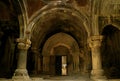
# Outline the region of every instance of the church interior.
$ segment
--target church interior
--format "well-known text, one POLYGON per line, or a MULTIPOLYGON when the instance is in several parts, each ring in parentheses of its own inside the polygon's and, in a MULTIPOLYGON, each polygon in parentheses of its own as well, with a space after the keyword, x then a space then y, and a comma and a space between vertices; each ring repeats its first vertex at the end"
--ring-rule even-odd
POLYGON ((59 80, 64 81, 120 81, 120 0, 0 0, 0 81, 54 81, 59 80))

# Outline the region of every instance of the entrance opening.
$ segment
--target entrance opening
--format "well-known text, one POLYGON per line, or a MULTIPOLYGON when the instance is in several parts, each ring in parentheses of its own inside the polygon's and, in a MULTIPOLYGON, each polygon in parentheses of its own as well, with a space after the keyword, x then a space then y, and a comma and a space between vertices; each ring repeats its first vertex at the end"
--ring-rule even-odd
POLYGON ((61 72, 62 66, 62 61, 61 56, 56 56, 55 63, 55 74, 57 75, 61 75, 62 71, 61 72))
MULTIPOLYGON (((75 74, 80 73, 80 67, 81 67, 79 63, 79 59, 80 53, 79 47, 77 43, 74 38, 73 38, 69 35, 65 33, 59 32, 61 33, 58 33, 52 36, 48 39, 44 45, 42 52, 43 57, 43 61, 42 64, 43 62, 42 70, 43 74, 47 75, 47 74, 51 76, 60 76, 73 75, 73 73, 75 74)), ((82 56, 81 58, 83 58, 82 56)))
POLYGON ((62 56, 62 75, 67 75, 67 56, 62 56))
POLYGON ((67 75, 67 56, 56 56, 55 63, 55 74, 58 75, 67 75))

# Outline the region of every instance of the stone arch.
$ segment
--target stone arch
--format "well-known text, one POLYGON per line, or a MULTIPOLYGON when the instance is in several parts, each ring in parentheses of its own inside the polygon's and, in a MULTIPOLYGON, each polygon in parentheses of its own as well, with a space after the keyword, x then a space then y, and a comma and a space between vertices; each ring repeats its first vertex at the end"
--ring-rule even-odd
POLYGON ((117 30, 120 30, 120 27, 116 24, 112 23, 114 24, 110 24, 104 25, 104 26, 102 30, 101 34, 104 35, 104 32, 107 31, 109 31, 111 28, 111 31, 117 30), (107 29, 108 29, 109 30, 107 30, 107 29), (112 29, 113 29, 114 30, 112 30, 112 29))
MULTIPOLYGON (((31 31, 31 35, 32 47, 30 48, 35 48, 40 49, 41 53, 42 51, 42 56, 43 54, 46 56, 51 55, 49 54, 51 49, 49 48, 45 48, 50 50, 48 51, 44 50, 44 54, 43 52, 44 47, 47 40, 49 40, 49 38, 58 33, 62 32, 68 34, 74 38, 77 42, 78 43, 78 47, 80 47, 82 48, 86 46, 87 37, 91 34, 90 33, 88 26, 89 26, 87 22, 89 22, 87 16, 82 14, 81 12, 75 9, 71 6, 67 4, 57 3, 51 3, 45 6, 33 15, 30 19, 27 30, 30 31, 31 31), (63 26, 60 25, 62 24, 63 26)), ((80 52, 75 52, 77 56, 77 54, 80 52)), ((51 44, 50 42, 49 45, 51 44)), ((52 46, 54 46, 53 44, 52 46)), ((73 49, 75 49, 74 47, 73 49)))
POLYGON ((60 46, 62 46, 68 49, 70 53, 71 54, 72 54, 70 48, 71 50, 70 46, 67 45, 63 43, 59 43, 54 46, 53 47, 50 52, 50 55, 54 55, 54 49, 60 46))
POLYGON ((26 2, 25 1, 17 0, 15 1, 11 1, 13 5, 14 8, 18 8, 16 10, 18 17, 19 24, 20 30, 20 36, 18 37, 23 38, 24 38, 28 37, 29 31, 25 30, 27 29, 28 15, 27 16, 26 2))
POLYGON ((120 77, 120 70, 118 69, 120 66, 119 67, 120 63, 120 59, 119 61, 120 55, 120 50, 119 52, 120 48, 119 50, 120 46, 119 48, 120 42, 119 43, 120 39, 120 32, 119 28, 112 24, 108 25, 106 25, 103 30, 102 34, 104 37, 102 43, 101 49, 102 59, 103 68, 105 71, 106 76, 109 78, 120 78, 119 75, 120 77))
MULTIPOLYGON (((80 67, 82 67, 78 65, 80 65, 79 62, 81 60, 80 57, 82 58, 85 58, 80 56, 84 56, 82 55, 80 55, 80 49, 75 39, 69 35, 65 33, 59 32, 61 33, 57 33, 49 38, 48 39, 45 43, 43 48, 42 53, 43 57, 45 57, 45 59, 49 59, 50 60, 49 56, 50 57, 51 56, 55 56, 54 52, 54 48, 61 46, 66 47, 69 52, 69 54, 67 54, 69 62, 68 60, 68 62, 69 68, 68 66, 69 73, 67 74, 76 73, 80 71, 80 67)), ((44 63, 46 66, 46 68, 49 62, 44 62, 44 63)))
POLYGON ((48 55, 49 54, 53 54, 53 49, 58 46, 63 46, 67 48, 71 51, 72 54, 74 52, 75 53, 79 52, 77 53, 81 52, 79 51, 79 47, 75 39, 69 35, 65 33, 59 32, 61 33, 58 33, 50 37, 45 43, 42 51, 42 55, 47 54, 48 55), (73 48, 73 45, 75 49, 71 49, 73 48), (48 52, 46 50, 47 48, 48 52), (58 40, 57 41, 57 39, 58 39, 58 40), (63 39, 64 39, 64 40, 63 41, 63 39))
POLYGON ((104 25, 103 24, 102 32, 100 33, 102 33, 105 27, 112 26, 117 29, 120 30, 120 29, 119 25, 113 22, 112 23, 108 23, 104 25))
POLYGON ((52 1, 50 3, 42 8, 36 12, 34 12, 36 13, 32 15, 29 20, 29 24, 28 29, 31 30, 34 25, 35 23, 36 25, 36 23, 40 18, 42 16, 48 13, 53 10, 57 11, 55 10, 59 11, 60 9, 62 12, 62 10, 66 12, 70 11, 71 13, 72 11, 72 15, 79 16, 77 17, 84 21, 88 22, 89 20, 86 14, 85 16, 81 11, 76 10, 75 8, 68 4, 65 4, 60 1, 54 1, 56 2, 52 1))
MULTIPOLYGON (((56 29, 52 27, 55 27, 51 25, 54 25, 55 23, 59 23, 59 22, 68 24, 70 26, 74 26, 70 29, 78 30, 82 31, 80 32, 84 31, 84 33, 81 33, 78 31, 81 35, 84 34, 86 35, 84 36, 88 36, 89 33, 90 35, 90 31, 88 27, 89 25, 87 24, 90 24, 85 22, 88 22, 88 17, 84 15, 79 11, 78 11, 69 5, 64 5, 65 4, 59 3, 51 3, 45 6, 37 12, 31 17, 29 22, 30 22, 28 26, 27 30, 31 31, 31 41, 34 41, 36 38, 34 37, 39 35, 38 34, 40 35, 40 33, 43 37, 42 33, 43 35, 43 32, 47 32, 45 33, 49 32, 50 29, 56 29), (51 22, 52 19, 55 22, 51 22), (47 21, 47 27, 45 24, 47 21), (63 5, 65 6, 60 6, 63 5), (75 19, 77 20, 74 20, 75 19), (59 21, 56 21, 57 20, 59 21)), ((37 38, 38 39, 35 46, 36 48, 37 44, 39 47, 41 39, 41 38, 45 38, 40 36, 38 37, 37 38)), ((55 30, 50 30, 53 31, 55 30)))

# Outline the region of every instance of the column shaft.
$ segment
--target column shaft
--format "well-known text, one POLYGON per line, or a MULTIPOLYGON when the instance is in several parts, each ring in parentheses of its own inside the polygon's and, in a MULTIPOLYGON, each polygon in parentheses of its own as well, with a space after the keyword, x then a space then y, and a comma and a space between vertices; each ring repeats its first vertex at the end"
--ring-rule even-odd
POLYGON ((19 51, 18 56, 17 69, 16 69, 14 74, 12 78, 13 80, 14 81, 31 81, 31 79, 30 79, 26 68, 27 58, 27 51, 29 48, 31 43, 30 40, 22 38, 20 38, 16 41, 18 42, 18 47, 19 51))
POLYGON ((18 63, 17 62, 18 66, 17 64, 17 70, 18 68, 21 69, 26 69, 27 56, 27 50, 19 50, 18 63))
POLYGON ((100 50, 102 39, 104 37, 100 36, 93 36, 89 38, 88 42, 91 49, 92 61, 92 69, 91 74, 92 76, 90 77, 95 78, 99 78, 103 77, 104 73, 103 69, 102 68, 102 64, 101 57, 100 50))
POLYGON ((95 47, 97 48, 93 48, 91 49, 92 53, 92 57, 93 69, 102 69, 102 68, 101 64, 102 66, 101 62, 100 49, 99 47, 95 47))

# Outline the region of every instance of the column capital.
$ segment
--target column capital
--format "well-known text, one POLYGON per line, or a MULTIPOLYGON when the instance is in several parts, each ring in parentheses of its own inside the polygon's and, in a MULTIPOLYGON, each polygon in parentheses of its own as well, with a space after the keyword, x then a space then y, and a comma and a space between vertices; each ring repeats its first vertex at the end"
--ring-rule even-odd
POLYGON ((18 38, 17 40, 18 44, 18 48, 21 49, 26 50, 30 47, 31 43, 32 42, 28 39, 22 38, 18 38))
POLYGON ((97 36, 93 36, 89 37, 87 42, 88 42, 90 48, 99 47, 101 46, 101 44, 103 37, 102 35, 95 35, 97 36))

